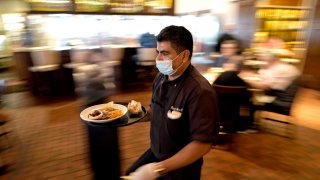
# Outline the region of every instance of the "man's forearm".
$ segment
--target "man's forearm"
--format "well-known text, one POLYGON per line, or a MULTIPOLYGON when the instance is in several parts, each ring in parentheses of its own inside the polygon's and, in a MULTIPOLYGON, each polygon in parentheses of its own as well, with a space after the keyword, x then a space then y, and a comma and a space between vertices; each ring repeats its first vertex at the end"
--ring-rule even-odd
POLYGON ((264 90, 268 89, 268 85, 266 83, 253 81, 244 81, 251 86, 251 87, 260 89, 264 89, 264 90))
POLYGON ((197 141, 192 141, 186 146, 173 156, 161 162, 160 162, 164 168, 164 173, 178 169, 188 165, 194 162, 200 158, 208 152, 211 148, 212 144, 210 143, 205 143, 197 141))

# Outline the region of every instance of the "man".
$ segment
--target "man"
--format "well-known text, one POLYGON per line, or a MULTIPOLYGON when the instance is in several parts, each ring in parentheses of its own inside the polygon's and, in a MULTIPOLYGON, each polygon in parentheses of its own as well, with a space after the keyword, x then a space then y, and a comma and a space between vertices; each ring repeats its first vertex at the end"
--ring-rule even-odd
POLYGON ((209 83, 191 64, 191 60, 193 49, 193 41, 192 34, 185 28, 181 26, 168 26, 161 31, 157 37, 157 47, 158 55, 156 59, 156 65, 160 72, 156 77, 154 81, 151 105, 151 148, 144 153, 133 165, 126 173, 132 175, 134 180, 142 180, 163 179, 183 180, 188 179, 200 179, 203 156, 210 150, 214 136, 218 133, 219 126, 216 95, 209 83))
MULTIPOLYGON (((265 110, 282 113, 288 114, 290 110, 292 104, 296 93, 298 89, 298 84, 297 82, 300 75, 300 71, 294 66, 286 63, 280 62, 279 57, 274 52, 266 50, 266 51, 262 53, 259 57, 261 60, 267 62, 263 66, 258 72, 258 76, 261 80, 257 81, 251 80, 245 80, 252 87, 264 90, 265 94, 273 96, 276 98, 270 102, 261 102, 266 104, 262 106, 257 106, 253 104, 250 109, 251 125, 254 121, 254 115, 256 110, 265 110)), ((246 76, 255 76, 247 74, 246 76)))
POLYGON ((300 74, 299 70, 294 66, 290 64, 286 63, 280 62, 279 58, 276 54, 271 51, 266 51, 260 54, 259 59, 265 62, 265 63, 262 67, 258 72, 258 77, 262 80, 258 81, 246 80, 250 85, 256 88, 262 89, 266 91, 285 91, 286 89, 300 74))

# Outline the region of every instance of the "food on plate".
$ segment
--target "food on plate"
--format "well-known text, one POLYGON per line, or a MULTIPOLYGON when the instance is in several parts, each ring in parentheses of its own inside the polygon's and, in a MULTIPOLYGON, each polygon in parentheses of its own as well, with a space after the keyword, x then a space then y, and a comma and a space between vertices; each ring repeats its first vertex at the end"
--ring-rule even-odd
POLYGON ((114 102, 112 101, 110 102, 106 104, 104 104, 106 105, 100 108, 100 109, 105 111, 109 111, 115 108, 113 108, 114 106, 114 102))
POLYGON ((90 113, 88 117, 89 117, 89 119, 95 120, 104 119, 105 115, 105 113, 101 110, 97 109, 95 110, 94 110, 90 113))
POLYGON ((89 119, 96 120, 104 120, 113 119, 119 117, 123 115, 123 111, 119 109, 114 108, 113 105, 113 101, 108 103, 103 107, 98 109, 94 109, 88 116, 89 119))
POLYGON ((134 100, 131 100, 128 105, 128 109, 131 114, 138 114, 142 112, 142 108, 141 103, 134 100))

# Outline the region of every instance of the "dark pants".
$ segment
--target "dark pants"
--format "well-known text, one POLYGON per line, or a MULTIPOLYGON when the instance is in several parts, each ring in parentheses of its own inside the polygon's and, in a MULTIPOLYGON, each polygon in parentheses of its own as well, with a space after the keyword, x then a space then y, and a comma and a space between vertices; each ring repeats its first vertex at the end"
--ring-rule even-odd
MULTIPOLYGON (((179 170, 172 171, 158 178, 160 180, 200 180, 201 174, 201 168, 203 163, 203 159, 201 158, 190 165, 183 168, 177 169, 179 170)), ((126 172, 126 175, 128 175, 132 172, 133 172, 141 166, 150 163, 154 162, 158 162, 161 161, 157 158, 155 156, 152 152, 151 149, 148 149, 126 172)))

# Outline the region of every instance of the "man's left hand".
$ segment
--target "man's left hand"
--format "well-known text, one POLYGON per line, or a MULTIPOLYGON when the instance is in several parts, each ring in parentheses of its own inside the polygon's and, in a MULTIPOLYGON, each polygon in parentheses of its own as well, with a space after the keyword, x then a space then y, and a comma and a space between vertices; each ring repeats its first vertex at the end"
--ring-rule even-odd
POLYGON ((160 166, 156 165, 159 163, 151 163, 144 165, 140 167, 134 172, 129 175, 132 176, 132 180, 153 180, 157 179, 160 175, 158 171, 158 167, 160 166))

